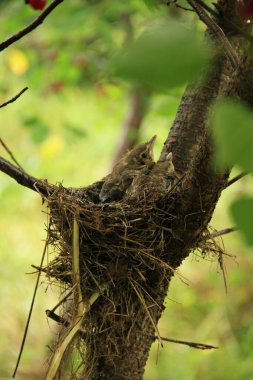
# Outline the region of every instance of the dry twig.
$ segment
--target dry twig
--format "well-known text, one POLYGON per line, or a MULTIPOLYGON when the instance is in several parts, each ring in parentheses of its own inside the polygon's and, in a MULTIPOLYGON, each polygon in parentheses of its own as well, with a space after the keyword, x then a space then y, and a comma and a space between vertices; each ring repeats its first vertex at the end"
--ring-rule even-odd
POLYGON ((4 50, 11 45, 22 38, 43 23, 46 18, 60 3, 64 1, 65 0, 54 0, 34 21, 23 29, 18 32, 10 37, 6 40, 1 43, 0 44, 0 51, 4 50))
POLYGON ((226 188, 230 186, 242 178, 248 174, 250 173, 247 172, 243 172, 234 177, 230 180, 227 183, 226 188))
POLYGON ((236 231, 239 229, 236 227, 230 227, 232 228, 227 228, 219 231, 215 231, 212 233, 208 235, 203 237, 202 241, 204 241, 212 239, 223 235, 228 234, 232 232, 236 231))
MULTIPOLYGON (((15 378, 16 373, 18 369, 24 346, 26 339, 27 334, 30 322, 34 304, 38 288, 41 272, 40 270, 37 275, 37 278, 33 295, 32 300, 29 311, 25 328, 19 353, 15 368, 13 373, 12 377, 15 378)), ((47 250, 48 242, 48 238, 45 243, 45 244, 41 260, 40 267, 42 267, 45 256, 47 250)))
POLYGON ((201 350, 210 349, 218 349, 218 347, 216 346, 209 345, 195 342, 191 342, 179 340, 169 338, 161 337, 158 338, 157 336, 153 337, 156 339, 160 339, 159 338, 163 341, 165 341, 180 344, 186 345, 197 349, 203 349, 201 350))
POLYGON ((24 92, 28 90, 28 87, 26 87, 22 89, 19 93, 9 100, 0 105, 0 108, 2 108, 6 106, 11 103, 15 102, 24 92))
POLYGON ((24 172, 25 172, 21 165, 19 163, 16 159, 13 154, 1 138, 0 139, 0 143, 9 155, 13 161, 19 168, 20 169, 24 172))
POLYGON ((4 158, 5 157, 0 156, 0 171, 6 174, 10 177, 14 179, 18 183, 23 186, 28 188, 39 193, 44 196, 48 195, 50 191, 57 187, 52 185, 48 186, 45 181, 36 178, 26 173, 18 167, 17 167, 4 158))

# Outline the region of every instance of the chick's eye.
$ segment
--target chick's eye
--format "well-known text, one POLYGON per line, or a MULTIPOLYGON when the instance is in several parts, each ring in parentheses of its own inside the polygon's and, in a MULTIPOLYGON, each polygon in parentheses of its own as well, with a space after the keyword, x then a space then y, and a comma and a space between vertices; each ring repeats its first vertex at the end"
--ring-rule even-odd
POLYGON ((144 152, 141 154, 141 158, 146 159, 147 157, 147 156, 146 152, 144 152))

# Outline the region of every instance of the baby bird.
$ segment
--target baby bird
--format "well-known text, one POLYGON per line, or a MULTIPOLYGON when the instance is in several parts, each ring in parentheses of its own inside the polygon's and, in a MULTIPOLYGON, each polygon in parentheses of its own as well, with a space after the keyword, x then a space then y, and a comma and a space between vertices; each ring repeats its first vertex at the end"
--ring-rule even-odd
POLYGON ((131 185, 128 189, 126 195, 126 199, 133 199, 154 198, 169 191, 170 188, 174 185, 175 181, 179 177, 175 170, 172 159, 172 152, 170 152, 163 161, 159 161, 155 164, 151 170, 144 168, 133 180, 131 185))
POLYGON ((150 167, 154 164, 153 153, 153 148, 156 137, 155 134, 148 142, 140 144, 135 147, 124 156, 114 167, 111 173, 106 177, 101 189, 99 196, 100 202, 109 202, 118 200, 122 199, 126 191, 131 184, 134 178, 138 174, 140 170, 146 167, 150 167))
POLYGON ((161 191, 165 190, 168 191, 173 185, 175 181, 175 179, 179 177, 175 170, 172 159, 172 152, 171 152, 167 154, 166 159, 162 161, 158 161, 155 165, 150 174, 149 183, 150 186, 157 189, 158 191, 158 187, 161 191))

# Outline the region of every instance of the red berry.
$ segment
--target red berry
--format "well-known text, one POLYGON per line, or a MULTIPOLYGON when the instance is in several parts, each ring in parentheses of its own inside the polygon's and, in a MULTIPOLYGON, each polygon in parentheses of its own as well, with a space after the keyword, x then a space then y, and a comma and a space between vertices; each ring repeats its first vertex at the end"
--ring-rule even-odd
POLYGON ((51 83, 51 88, 53 92, 58 93, 62 91, 64 87, 64 83, 61 81, 56 81, 51 83))
POLYGON ((29 3, 32 8, 37 10, 41 10, 45 7, 47 0, 28 0, 27 3, 29 3))
POLYGON ((253 20, 253 0, 236 0, 236 9, 237 13, 242 19, 247 20, 253 20))

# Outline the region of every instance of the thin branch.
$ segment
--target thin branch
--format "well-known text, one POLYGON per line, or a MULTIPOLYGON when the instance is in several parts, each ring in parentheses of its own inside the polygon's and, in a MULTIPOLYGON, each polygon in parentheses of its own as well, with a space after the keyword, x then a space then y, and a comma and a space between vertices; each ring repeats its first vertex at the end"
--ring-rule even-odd
POLYGON ((201 21, 203 21, 207 26, 221 42, 223 46, 226 51, 229 58, 233 67, 236 69, 241 66, 240 65, 240 61, 238 56, 236 52, 228 40, 222 29, 218 26, 216 22, 210 17, 199 3, 195 0, 187 0, 188 2, 192 7, 198 15, 201 21))
POLYGON ((32 263, 31 267, 37 270, 34 272, 29 272, 25 274, 34 274, 38 272, 39 271, 44 272, 42 273, 47 273, 47 270, 44 268, 42 268, 33 264, 32 263))
POLYGON ((60 316, 57 314, 52 310, 47 309, 45 312, 47 317, 51 319, 59 324, 63 325, 64 327, 68 327, 70 326, 70 322, 64 318, 60 316))
POLYGON ((6 151, 10 156, 14 163, 24 172, 25 172, 25 171, 22 167, 18 162, 11 151, 10 150, 1 138, 0 139, 0 143, 6 151))
MULTIPOLYGON (((185 341, 168 338, 163 337, 159 337, 161 338, 161 340, 169 342, 181 344, 185 345, 198 349, 203 349, 201 350, 210 349, 218 349, 218 347, 216 346, 209 345, 200 343, 192 342, 185 341)), ((160 339, 156 336, 154 336, 155 339, 160 339)))
POLYGON ((47 312, 51 312, 50 311, 53 313, 60 305, 66 301, 73 292, 73 291, 77 285, 77 283, 75 283, 69 291, 53 308, 54 309, 52 309, 47 312))
MULTIPOLYGON (((39 271, 38 273, 34 291, 31 304, 30 307, 24 332, 20 349, 18 357, 14 371, 12 377, 15 378, 16 373, 18 369, 24 346, 26 339, 29 326, 33 309, 34 304, 36 296, 40 278, 41 272, 39 271)), ((48 243, 48 238, 45 243, 45 244, 42 256, 41 261, 40 267, 42 267, 46 252, 48 243)))
MULTIPOLYGON (((51 319, 59 324, 65 326, 63 327, 68 327, 70 326, 70 322, 66 319, 61 316, 60 316, 57 314, 52 310, 47 309, 45 312, 47 317, 51 319)), ((86 334, 85 333, 82 329, 79 329, 77 333, 81 338, 85 338, 86 334)))
POLYGON ((185 11, 192 12, 193 12, 195 11, 191 8, 187 8, 178 4, 175 2, 175 7, 179 9, 181 9, 185 11))
POLYGON ((205 10, 211 14, 216 17, 218 16, 218 12, 217 12, 209 6, 203 1, 201 0, 197 0, 197 4, 198 2, 205 10))
POLYGON ((54 0, 34 21, 23 29, 18 32, 14 35, 13 35, 6 40, 1 43, 0 44, 0 51, 2 51, 29 33, 43 23, 46 18, 60 3, 64 1, 65 0, 54 0))
POLYGON ((166 5, 168 6, 173 5, 177 8, 187 11, 193 12, 195 11, 191 8, 187 8, 177 3, 177 0, 170 0, 168 1, 167 1, 166 5))
POLYGON ((222 230, 216 231, 204 237, 203 237, 202 241, 210 240, 211 239, 224 235, 228 234, 235 231, 238 231, 239 228, 235 227, 230 227, 232 228, 227 228, 222 230))
MULTIPOLYGON (((85 314, 89 311, 91 307, 102 294, 99 292, 94 292, 88 300, 88 304, 84 305, 81 315, 79 314, 79 310, 77 310, 77 314, 72 316, 73 318, 70 326, 70 330, 66 334, 62 342, 57 346, 55 350, 52 358, 46 375, 45 380, 50 380, 54 379, 56 375, 59 371, 59 367, 61 363, 64 353, 67 349, 75 336, 81 329, 83 321, 85 314)), ((101 285, 102 292, 107 288, 108 284, 105 283, 101 285)), ((57 318, 57 315, 54 313, 46 312, 49 317, 50 315, 57 318)), ((63 321, 60 316, 59 320, 64 322, 64 318, 63 321)))
POLYGON ((15 102, 24 92, 28 90, 28 87, 26 87, 22 89, 19 93, 9 100, 0 105, 0 108, 2 108, 6 106, 11 103, 15 102))
MULTIPOLYGON (((218 347, 201 343, 178 340, 170 338, 161 337, 161 340, 164 341, 180 344, 186 345, 192 347, 196 349, 200 349, 204 350, 209 349, 218 349, 218 347)), ((46 310, 46 313, 47 317, 64 326, 67 327, 70 325, 69 321, 53 312, 52 310, 46 310)), ((79 329, 78 334, 82 337, 84 337, 84 331, 79 329)), ((153 337, 156 341, 157 340, 159 339, 157 335, 153 337)))
POLYGON ((238 175, 234 177, 230 180, 227 183, 226 188, 230 186, 242 178, 248 174, 250 173, 247 172, 243 172, 238 175))
POLYGON ((0 170, 12 178, 18 183, 23 186, 28 188, 41 194, 41 195, 48 196, 49 192, 56 188, 56 187, 52 185, 48 186, 45 181, 41 180, 29 175, 19 168, 15 166, 1 156, 0 157, 0 170))

